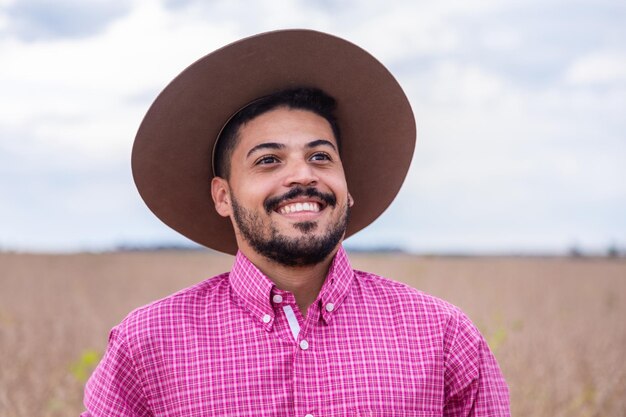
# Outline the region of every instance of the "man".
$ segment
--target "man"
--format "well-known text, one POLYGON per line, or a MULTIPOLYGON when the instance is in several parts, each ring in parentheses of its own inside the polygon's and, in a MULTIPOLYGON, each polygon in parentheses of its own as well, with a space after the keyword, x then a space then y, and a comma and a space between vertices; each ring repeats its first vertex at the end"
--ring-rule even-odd
POLYGON ((140 127, 133 151, 133 172, 140 194, 155 214, 174 229, 208 247, 237 255, 232 270, 137 310, 112 330, 106 354, 87 384, 84 416, 409 416, 509 416, 508 391, 496 361, 478 331, 458 308, 393 281, 351 268, 341 240, 368 225, 392 202, 407 172, 415 142, 415 124, 408 100, 389 72, 367 52, 339 38, 313 31, 290 30, 266 33, 237 42, 208 55, 185 70, 157 98, 140 127))

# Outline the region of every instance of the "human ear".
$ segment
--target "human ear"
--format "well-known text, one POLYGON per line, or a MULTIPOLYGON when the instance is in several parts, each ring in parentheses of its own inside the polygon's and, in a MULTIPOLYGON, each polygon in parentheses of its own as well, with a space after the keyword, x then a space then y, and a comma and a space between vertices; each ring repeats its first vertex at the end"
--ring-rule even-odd
POLYGON ((348 193, 348 206, 351 207, 354 205, 354 200, 350 193, 348 193))
POLYGON ((211 192, 212 198, 214 202, 216 211, 220 216, 227 217, 231 216, 232 210, 229 186, 227 180, 220 177, 214 177, 211 181, 211 192))

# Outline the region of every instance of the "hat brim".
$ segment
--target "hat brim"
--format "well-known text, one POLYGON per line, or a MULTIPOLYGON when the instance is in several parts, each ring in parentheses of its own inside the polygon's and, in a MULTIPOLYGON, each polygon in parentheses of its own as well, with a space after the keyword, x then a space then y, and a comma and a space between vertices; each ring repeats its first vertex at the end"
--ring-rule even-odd
POLYGON ((317 87, 336 99, 337 107, 336 114, 342 135, 341 156, 349 191, 355 200, 346 234, 346 238, 369 225, 388 207, 400 189, 409 167, 415 146, 416 132, 414 117, 406 95, 389 71, 375 58, 359 47, 338 37, 310 30, 281 30, 252 36, 228 45, 209 54, 192 64, 173 80, 156 98, 140 125, 132 150, 132 172, 139 193, 151 211, 167 225, 193 241, 218 251, 234 254, 238 249, 230 219, 218 216, 211 197, 212 151, 217 137, 225 122, 237 111, 257 98, 292 87, 317 87))

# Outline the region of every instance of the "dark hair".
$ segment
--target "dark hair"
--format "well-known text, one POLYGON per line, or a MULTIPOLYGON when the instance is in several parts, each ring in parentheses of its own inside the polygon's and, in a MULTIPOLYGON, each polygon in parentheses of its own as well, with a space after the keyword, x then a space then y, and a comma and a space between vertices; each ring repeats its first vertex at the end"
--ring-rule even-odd
POLYGON ((254 101, 234 115, 227 123, 222 130, 216 144, 213 162, 215 175, 229 180, 232 153, 238 142, 239 131, 242 126, 262 114, 280 107, 284 107, 292 109, 299 109, 311 111, 324 118, 329 122, 338 145, 340 149, 340 132, 337 120, 334 114, 336 103, 335 99, 319 89, 299 87, 285 90, 263 97, 254 101))

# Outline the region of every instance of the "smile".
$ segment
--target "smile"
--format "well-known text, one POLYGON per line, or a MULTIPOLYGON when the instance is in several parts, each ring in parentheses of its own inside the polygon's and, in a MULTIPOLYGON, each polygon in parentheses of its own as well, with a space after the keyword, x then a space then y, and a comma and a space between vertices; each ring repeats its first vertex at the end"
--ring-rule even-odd
POLYGON ((293 203, 285 205, 279 208, 278 211, 281 214, 286 214, 302 212, 320 212, 321 208, 320 204, 316 202, 296 202, 298 203, 293 203))
POLYGON ((298 186, 293 188, 286 193, 282 195, 269 198, 264 202, 264 208, 268 214, 272 212, 287 216, 295 214, 313 216, 322 211, 329 206, 334 207, 336 203, 336 197, 331 193, 324 193, 319 191, 313 187, 306 188, 298 186))

